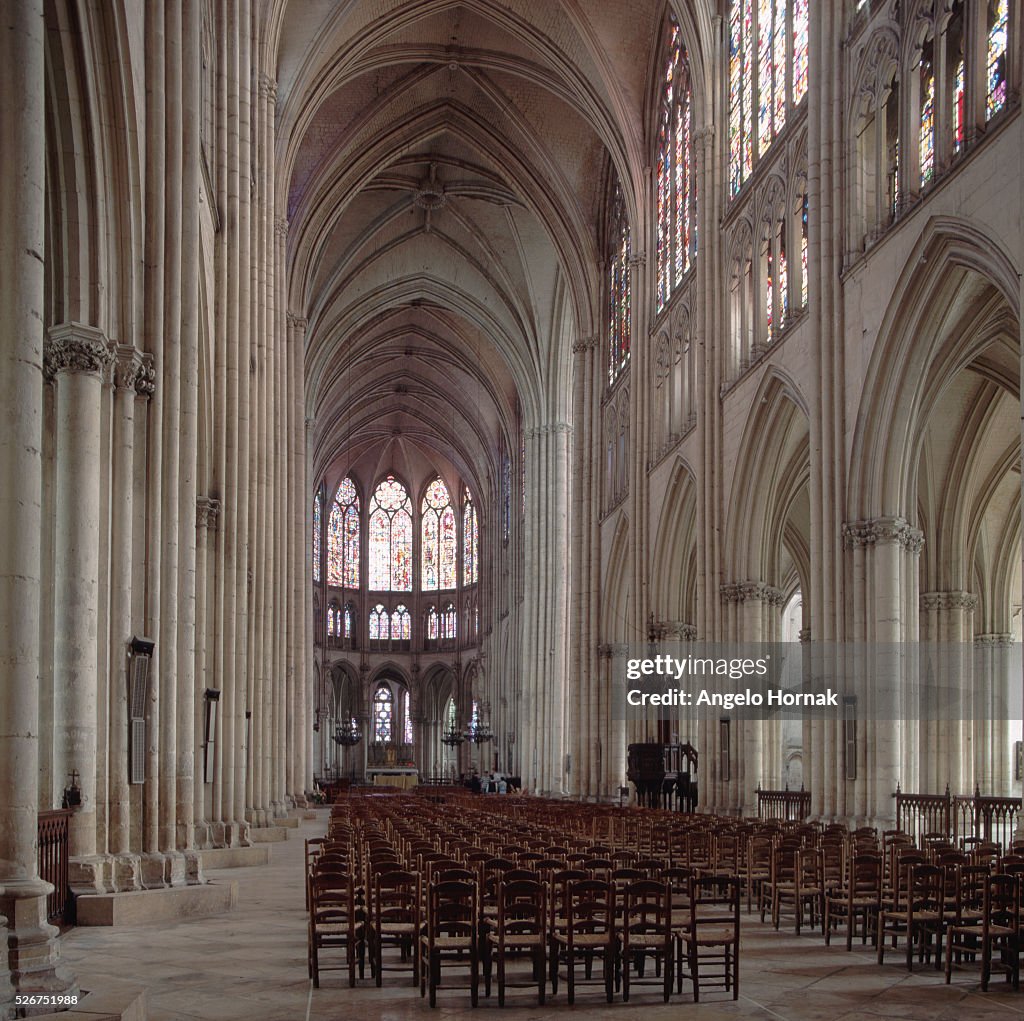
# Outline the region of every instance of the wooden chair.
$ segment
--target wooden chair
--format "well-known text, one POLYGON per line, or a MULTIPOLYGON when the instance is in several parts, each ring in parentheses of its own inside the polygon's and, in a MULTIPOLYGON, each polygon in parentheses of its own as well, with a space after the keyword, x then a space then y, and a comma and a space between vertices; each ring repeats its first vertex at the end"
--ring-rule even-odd
POLYGON ((699 1002, 701 985, 724 989, 731 992, 734 1000, 738 999, 740 931, 739 913, 740 887, 738 878, 698 877, 692 878, 690 886, 690 922, 679 935, 677 986, 680 993, 684 977, 692 981, 694 1002, 699 1002), (701 967, 708 965, 721 965, 721 976, 709 980, 707 973, 701 974, 701 967))
POLYGON ((671 888, 670 883, 642 878, 626 886, 621 927, 617 929, 620 951, 619 956, 623 1002, 629 1002, 632 970, 635 964, 638 982, 643 978, 646 958, 652 957, 656 964, 656 977, 660 972, 663 1000, 668 1003, 672 990, 674 938, 671 888))
POLYGON ((981 954, 981 987, 986 991, 993 970, 1003 971, 1015 990, 1019 989, 1019 940, 1021 921, 1021 882, 1019 877, 1002 874, 986 876, 981 920, 973 924, 949 926, 946 937, 945 980, 948 985, 951 979, 954 951, 981 954))
POLYGON ((429 1004, 436 1007, 436 991, 441 981, 441 970, 445 963, 463 967, 468 963, 470 970, 470 993, 472 1006, 477 1006, 479 987, 479 957, 477 889, 475 882, 432 883, 428 888, 426 925, 419 941, 420 964, 419 969, 421 998, 429 991, 429 1004))
POLYGON ((607 1003, 612 1003, 616 953, 614 914, 615 909, 612 885, 607 881, 588 879, 571 881, 567 884, 562 907, 565 912, 564 928, 556 928, 552 935, 550 964, 553 994, 557 994, 559 963, 566 964, 568 1004, 575 1003, 576 965, 582 962, 589 978, 595 960, 601 961, 607 1003))
POLYGON ((363 910, 356 904, 355 887, 351 876, 340 876, 329 873, 314 874, 310 882, 310 906, 308 926, 308 965, 314 988, 319 988, 321 971, 347 969, 350 988, 355 986, 357 958, 361 979, 364 966, 364 923, 363 910), (344 964, 328 967, 321 963, 321 952, 326 950, 344 950, 344 964))
POLYGON ((402 963, 412 959, 413 985, 419 985, 419 955, 416 943, 420 933, 421 917, 421 899, 420 878, 416 873, 395 871, 377 875, 374 882, 373 893, 367 927, 367 940, 372 970, 378 987, 382 986, 383 962, 383 949, 385 945, 398 947, 402 963))
POLYGON ((537 986, 539 1006, 545 1004, 547 949, 547 901, 545 884, 532 880, 516 880, 509 882, 502 881, 498 892, 496 925, 487 932, 483 943, 485 994, 490 997, 492 964, 496 957, 499 1007, 505 1006, 506 974, 506 962, 509 957, 526 955, 531 959, 533 983, 537 986))
POLYGON ((921 959, 930 958, 932 937, 936 938, 936 970, 941 966, 940 952, 944 921, 944 869, 938 866, 923 864, 907 865, 906 881, 898 888, 897 898, 892 907, 879 913, 877 927, 878 965, 883 964, 886 936, 892 936, 894 949, 902 936, 906 943, 906 967, 909 972, 913 966, 913 954, 916 946, 921 959))
POLYGON ((831 933, 842 921, 846 921, 846 949, 851 952, 854 930, 859 919, 861 923, 862 944, 866 942, 869 931, 874 937, 878 914, 882 906, 883 861, 879 854, 858 854, 852 859, 846 886, 826 894, 824 927, 826 945, 830 945, 831 933))

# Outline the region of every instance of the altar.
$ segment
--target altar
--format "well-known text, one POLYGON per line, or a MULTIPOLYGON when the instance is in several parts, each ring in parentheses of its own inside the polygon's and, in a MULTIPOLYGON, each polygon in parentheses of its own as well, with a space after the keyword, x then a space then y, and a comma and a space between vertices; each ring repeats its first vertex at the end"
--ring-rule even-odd
POLYGON ((366 779, 375 786, 385 786, 406 789, 417 786, 419 781, 418 769, 412 768, 383 767, 367 767, 366 772, 366 779))

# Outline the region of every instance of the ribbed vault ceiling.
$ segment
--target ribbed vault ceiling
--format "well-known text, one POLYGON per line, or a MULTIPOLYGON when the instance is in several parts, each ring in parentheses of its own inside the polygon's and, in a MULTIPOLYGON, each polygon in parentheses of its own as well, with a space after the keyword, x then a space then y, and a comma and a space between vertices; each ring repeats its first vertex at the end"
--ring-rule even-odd
POLYGON ((600 245, 596 227, 607 182, 608 154, 628 179, 642 179, 645 98, 650 58, 665 10, 646 0, 567 0, 352 2, 293 0, 278 5, 278 188, 289 217, 289 303, 309 320, 306 338, 307 409, 313 421, 315 474, 369 458, 396 441, 450 464, 484 494, 497 475, 499 440, 514 446, 518 411, 526 425, 568 418, 571 339, 598 332, 600 245))

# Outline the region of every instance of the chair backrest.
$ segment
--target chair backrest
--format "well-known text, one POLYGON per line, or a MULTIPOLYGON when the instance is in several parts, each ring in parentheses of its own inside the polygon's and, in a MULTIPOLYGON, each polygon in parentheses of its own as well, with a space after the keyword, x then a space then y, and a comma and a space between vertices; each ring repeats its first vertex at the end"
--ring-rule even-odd
POLYGON ((547 889, 544 883, 534 880, 523 879, 510 881, 502 879, 498 899, 498 929, 499 937, 529 935, 541 936, 545 933, 547 924, 547 889))
POLYGON ((945 869, 940 866, 925 864, 908 865, 909 878, 907 907, 911 913, 928 912, 942 912, 944 908, 945 869))
POLYGON ((570 945, 578 935, 605 935, 610 943, 614 936, 615 907, 611 882, 595 879, 582 879, 569 882, 565 896, 566 928, 570 945))
POLYGON ((641 879, 629 884, 625 889, 625 898, 621 925, 624 945, 627 949, 636 936, 661 936, 667 945, 672 938, 672 890, 669 883, 648 879, 641 879))
POLYGON ((881 902, 883 883, 883 860, 881 855, 876 853, 855 854, 851 862, 849 880, 847 888, 848 898, 851 902, 865 898, 874 897, 876 904, 881 902))
POLYGON ((985 888, 983 924, 987 929, 994 925, 1010 929, 1019 935, 1021 919, 1021 881, 1019 877, 1000 873, 987 876, 985 888))
POLYGON ((477 934, 477 887, 475 882, 452 881, 431 883, 428 887, 427 900, 427 930, 428 942, 432 945, 439 936, 461 937, 475 942, 477 934))
POLYGON ((372 907, 372 916, 378 929, 382 923, 403 923, 412 924, 418 928, 421 899, 420 875, 406 871, 396 871, 385 874, 377 874, 374 880, 372 907))
POLYGON ((730 941, 739 939, 739 915, 740 883, 738 877, 729 877, 706 875, 696 875, 691 878, 689 891, 690 907, 690 928, 693 933, 698 933, 699 927, 711 925, 717 927, 731 927, 726 935, 730 941))

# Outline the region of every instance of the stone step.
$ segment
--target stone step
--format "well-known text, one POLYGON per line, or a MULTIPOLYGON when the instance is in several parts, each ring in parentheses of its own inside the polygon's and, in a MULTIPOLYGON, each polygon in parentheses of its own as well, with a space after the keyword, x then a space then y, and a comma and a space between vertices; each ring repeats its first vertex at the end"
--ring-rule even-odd
POLYGON ((300 824, 300 819, 296 816, 284 816, 274 820, 274 825, 296 830, 300 824))
POLYGON ((236 906, 238 886, 236 881, 219 880, 205 884, 121 893, 80 895, 75 899, 77 926, 106 926, 149 925, 214 916, 231 910, 236 906))
POLYGON ((291 831, 287 827, 275 825, 274 826, 258 827, 251 827, 249 831, 249 838, 252 843, 265 843, 278 842, 287 840, 291 831))
POLYGON ((199 852, 203 870, 261 866, 269 863, 271 850, 269 846, 263 844, 254 846, 205 849, 199 852))

